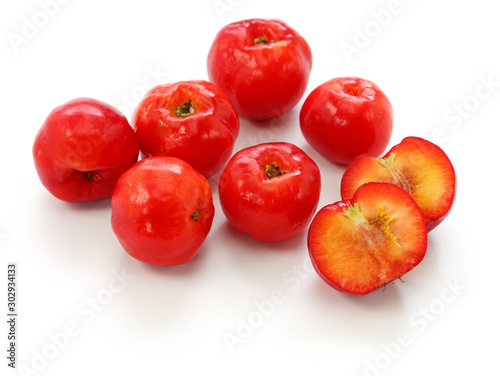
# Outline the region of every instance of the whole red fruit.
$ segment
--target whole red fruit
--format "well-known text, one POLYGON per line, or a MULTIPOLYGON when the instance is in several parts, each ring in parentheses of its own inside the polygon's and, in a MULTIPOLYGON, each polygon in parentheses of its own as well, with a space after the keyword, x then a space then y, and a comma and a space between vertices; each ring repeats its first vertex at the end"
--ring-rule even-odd
POLYGON ((138 162, 122 175, 116 184, 111 200, 112 214, 111 222, 114 233, 125 250, 133 257, 143 262, 158 265, 173 265, 185 263, 195 256, 211 228, 214 212, 212 196, 207 180, 187 163, 177 158, 158 156, 144 159, 138 162))
POLYGON ((103 102, 89 98, 77 98, 59 106, 53 109, 36 135, 33 147, 33 157, 37 173, 43 185, 56 197, 67 202, 84 201, 91 201, 110 197, 116 182, 120 175, 137 161, 139 151, 137 142, 133 131, 124 115, 115 108, 103 102))
POLYGON ((300 114, 300 125, 304 137, 315 150, 332 162, 342 164, 348 164, 357 156, 361 154, 368 154, 376 157, 383 153, 389 142, 392 134, 393 120, 393 112, 391 103, 381 89, 371 81, 355 77, 345 77, 332 79, 320 85, 309 94, 302 107, 300 114))
POLYGON ((281 142, 261 144, 241 150, 230 159, 221 176, 219 183, 219 196, 222 209, 229 223, 239 231, 247 234, 258 240, 271 242, 289 239, 304 230, 312 218, 319 200, 321 181, 319 169, 313 160, 299 148, 293 144, 281 142))
POLYGON ((142 157, 159 156, 171 156, 179 158, 187 162, 207 178, 211 176, 221 169, 231 155, 235 141, 239 132, 239 118, 233 105, 223 90, 208 81, 195 80, 159 85, 153 88, 147 93, 135 110, 132 121, 137 137, 142 157))
POLYGON ((295 106, 303 95, 306 89, 312 65, 312 54, 309 46, 303 37, 283 21, 270 19, 250 19, 229 24, 222 28, 216 36, 208 54, 207 65, 209 79, 224 90, 228 95, 240 115, 249 119, 258 120, 264 120, 280 116, 295 106))

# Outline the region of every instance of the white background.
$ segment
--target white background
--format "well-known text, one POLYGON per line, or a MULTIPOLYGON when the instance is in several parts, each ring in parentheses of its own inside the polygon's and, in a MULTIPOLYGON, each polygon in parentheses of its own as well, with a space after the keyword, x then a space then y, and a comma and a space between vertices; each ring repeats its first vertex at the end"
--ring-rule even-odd
POLYGON ((15 261, 18 271, 17 372, 7 368, 7 315, 3 313, 0 335, 0 373, 37 375, 194 374, 213 370, 221 375, 252 374, 404 375, 490 374, 497 369, 499 325, 498 280, 499 251, 498 244, 498 138, 500 86, 499 16, 492 0, 465 1, 395 0, 301 2, 240 0, 202 1, 75 1, 33 1, 3 2, 0 8, 1 41, 0 78, 1 135, 0 256, 0 312, 7 311, 7 264, 15 261), (143 92, 156 83, 206 78, 206 56, 215 34, 225 24, 247 18, 281 18, 304 36, 313 51, 313 67, 306 95, 291 112, 263 126, 243 119, 235 151, 260 142, 289 141, 304 149, 318 164, 323 178, 319 208, 340 199, 339 186, 344 168, 329 163, 308 146, 299 129, 298 114, 307 94, 327 79, 342 76, 359 76, 372 80, 382 88, 393 104, 395 122, 390 147, 409 135, 427 138, 441 146, 454 163, 459 181, 456 202, 448 218, 429 235, 428 253, 422 263, 392 286, 363 297, 342 294, 328 287, 309 267, 305 233, 278 244, 261 243, 234 231, 227 223, 219 205, 215 179, 211 179, 216 213, 210 234, 194 260, 178 267, 151 267, 130 258, 120 246, 111 229, 109 200, 84 204, 67 204, 52 197, 39 182, 30 151, 36 133, 51 109, 75 97, 90 96, 118 106, 128 118, 143 92), (348 44, 356 49, 350 56, 342 51, 348 44), (240 341, 228 346, 227 337, 240 341))

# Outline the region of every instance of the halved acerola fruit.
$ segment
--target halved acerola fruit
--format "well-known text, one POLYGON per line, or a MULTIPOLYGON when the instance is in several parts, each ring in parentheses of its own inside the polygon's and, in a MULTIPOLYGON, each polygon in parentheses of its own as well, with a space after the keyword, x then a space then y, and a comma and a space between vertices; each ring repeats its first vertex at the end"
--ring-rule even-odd
POLYGON ((426 223, 427 231, 431 230, 441 223, 451 210, 455 198, 456 182, 456 177, 453 165, 443 150, 432 142, 416 137, 407 137, 399 144, 394 146, 383 158, 377 158, 367 155, 361 155, 354 159, 345 171, 341 181, 341 195, 343 200, 349 199, 360 186, 368 182, 383 182, 395 184, 411 195, 420 208, 426 223))
POLYGON ((368 183, 361 186, 350 200, 340 201, 324 207, 316 214, 309 228, 307 243, 313 266, 322 279, 337 290, 359 295, 367 294, 402 276, 421 262, 425 255, 427 246, 427 233, 424 219, 420 210, 409 194, 395 185, 387 183, 368 183))

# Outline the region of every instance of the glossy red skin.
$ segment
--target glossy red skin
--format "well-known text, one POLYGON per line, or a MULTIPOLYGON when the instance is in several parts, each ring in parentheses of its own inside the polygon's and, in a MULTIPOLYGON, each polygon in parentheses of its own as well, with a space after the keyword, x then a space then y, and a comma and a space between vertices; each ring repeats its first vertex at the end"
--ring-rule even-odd
POLYGON ((55 108, 48 116, 36 136, 33 147, 33 158, 38 175, 42 183, 56 198, 69 202, 98 200, 110 197, 116 182, 120 175, 137 161, 139 151, 137 141, 133 131, 124 115, 113 107, 103 102, 89 98, 77 98, 55 108), (89 170, 93 176, 89 180, 86 174, 89 170))
POLYGON ((357 156, 361 154, 368 154, 376 157, 383 153, 391 139, 393 124, 393 111, 391 103, 379 87, 370 81, 356 77, 343 77, 330 80, 320 85, 311 92, 304 102, 300 114, 300 123, 302 132, 305 138, 313 148, 323 156, 332 162, 340 164, 348 164, 357 156), (352 87, 358 93, 354 96, 348 92, 352 87))
POLYGON ((288 239, 298 234, 305 229, 314 215, 319 199, 321 184, 320 172, 314 161, 295 145, 287 143, 269 143, 258 145, 241 150, 231 158, 221 176, 219 183, 219 196, 222 209, 229 223, 239 231, 249 235, 260 241, 274 242, 288 239), (271 164, 275 161, 287 173, 280 176, 268 178, 263 166, 271 164))
POLYGON ((228 97, 219 87, 207 81, 198 80, 158 85, 147 93, 135 110, 132 120, 132 124, 137 136, 142 157, 159 156, 171 156, 179 158, 189 163, 207 178, 219 171, 231 156, 234 144, 239 132, 239 119, 235 109, 228 97), (190 99, 195 113, 184 117, 177 116, 173 110, 180 106, 190 99))
POLYGON ((312 54, 309 46, 303 37, 285 23, 279 20, 263 19, 250 19, 229 24, 222 28, 216 36, 208 55, 207 64, 209 79, 225 91, 235 106, 237 111, 241 116, 255 120, 264 120, 280 116, 294 107, 302 97, 306 89, 312 65, 312 54), (264 36, 276 42, 255 44, 253 40, 264 36))
POLYGON ((133 257, 145 263, 156 265, 174 265, 186 263, 195 256, 210 230, 214 214, 214 209, 211 192, 207 180, 187 163, 177 158, 158 156, 145 159, 138 162, 122 175, 116 184, 111 200, 112 214, 111 222, 113 230, 123 248, 133 257))

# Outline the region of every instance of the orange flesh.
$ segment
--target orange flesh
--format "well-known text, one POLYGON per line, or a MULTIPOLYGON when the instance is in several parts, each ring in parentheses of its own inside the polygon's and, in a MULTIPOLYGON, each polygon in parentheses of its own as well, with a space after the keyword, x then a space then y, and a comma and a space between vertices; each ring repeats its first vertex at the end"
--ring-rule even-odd
POLYGON ((424 216, 429 230, 436 226, 447 214, 450 210, 454 200, 456 180, 453 167, 447 156, 440 148, 426 140, 415 137, 408 137, 395 147, 383 158, 377 159, 367 156, 358 157, 346 171, 342 184, 342 196, 344 200, 350 198, 358 187, 367 182, 384 182, 394 184, 408 192, 418 204, 424 216))
POLYGON ((402 190, 390 184, 371 183, 360 188, 353 199, 353 204, 349 208, 341 210, 326 207, 320 211, 311 226, 308 243, 313 263, 321 276, 330 284, 339 290, 358 294, 366 294, 402 276, 420 262, 425 254, 427 238, 424 219, 414 201, 402 190))

